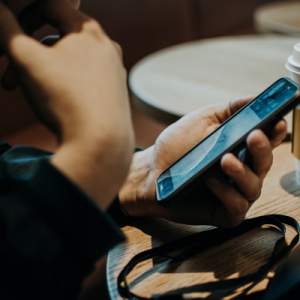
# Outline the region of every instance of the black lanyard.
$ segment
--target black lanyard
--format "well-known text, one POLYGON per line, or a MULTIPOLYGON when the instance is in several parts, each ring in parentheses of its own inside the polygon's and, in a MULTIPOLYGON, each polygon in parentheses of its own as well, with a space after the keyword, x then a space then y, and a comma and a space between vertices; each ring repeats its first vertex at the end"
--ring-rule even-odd
MULTIPOLYGON (((250 299, 251 295, 247 297, 246 293, 265 277, 270 269, 288 252, 298 243, 299 237, 299 225, 297 221, 290 217, 282 215, 267 215, 251 219, 248 219, 238 226, 231 229, 223 229, 219 228, 197 233, 177 239, 161 246, 142 252, 133 257, 118 276, 118 289, 121 296, 131 300, 146 300, 151 299, 155 300, 162 299, 184 299, 183 294, 195 292, 212 292, 206 299, 212 300, 219 299, 232 294, 237 289, 247 284, 252 283, 242 293, 233 299, 244 298, 250 299), (209 248, 223 243, 241 235, 248 231, 262 226, 263 225, 273 225, 282 233, 282 237, 278 239, 275 245, 271 256, 267 263, 259 268, 255 273, 239 278, 201 284, 170 291, 163 294, 152 295, 151 298, 145 298, 132 293, 129 288, 126 277, 137 264, 146 260, 156 258, 166 258, 172 261, 182 261, 202 252, 209 248), (284 224, 291 226, 297 232, 290 245, 285 245, 285 238, 286 228, 284 224), (167 254, 180 249, 184 247, 190 246, 189 248, 173 256, 167 254)), ((257 293, 257 300, 259 295, 261 297, 262 293, 257 293)), ((202 298, 193 298, 196 299, 204 299, 202 298)))

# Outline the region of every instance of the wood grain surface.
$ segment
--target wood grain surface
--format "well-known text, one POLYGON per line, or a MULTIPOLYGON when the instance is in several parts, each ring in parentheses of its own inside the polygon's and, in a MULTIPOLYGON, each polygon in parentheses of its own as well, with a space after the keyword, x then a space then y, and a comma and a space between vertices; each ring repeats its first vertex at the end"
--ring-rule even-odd
MULTIPOLYGON (((275 35, 246 36, 206 39, 174 46, 148 56, 134 66, 129 75, 129 84, 132 94, 132 101, 145 113, 160 121, 170 124, 182 116, 203 106, 230 101, 234 98, 251 95, 257 95, 282 76, 290 76, 289 71, 285 69, 286 60, 292 53, 294 45, 299 42, 299 38, 275 35)), ((291 133, 291 116, 288 117, 289 131, 291 133)))
MULTIPOLYGON (((282 235, 273 228, 254 230, 242 236, 224 244, 208 250, 182 263, 167 263, 156 265, 154 260, 149 260, 137 265, 128 277, 132 290, 142 296, 147 297, 153 294, 166 292, 170 290, 206 282, 239 277, 254 272, 267 261, 270 256, 276 240, 282 235)), ((134 219, 130 225, 123 228, 127 238, 125 242, 112 249, 109 253, 107 265, 107 279, 110 296, 112 300, 122 299, 117 290, 117 277, 122 269, 134 255, 185 235, 209 229, 209 226, 194 226, 179 224, 157 218, 134 219)), ((300 222, 300 186, 296 183, 295 172, 295 159, 291 152, 291 143, 282 143, 274 152, 274 163, 271 170, 265 180, 261 196, 248 213, 247 217, 253 217, 272 213, 283 214, 294 217, 300 222)), ((253 291, 264 289, 269 281, 265 279, 255 287, 253 291)), ((292 229, 288 228, 286 239, 288 244, 295 234, 292 229)), ((274 272, 270 272, 268 276, 272 276, 274 272)))

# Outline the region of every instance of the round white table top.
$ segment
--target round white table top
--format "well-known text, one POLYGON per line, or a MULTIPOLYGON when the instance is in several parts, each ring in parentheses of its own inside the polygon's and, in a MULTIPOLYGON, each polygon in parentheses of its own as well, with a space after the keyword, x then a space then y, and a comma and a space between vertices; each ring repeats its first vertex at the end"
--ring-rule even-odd
MULTIPOLYGON (((129 73, 129 84, 133 100, 146 114, 166 123, 170 123, 182 116, 203 106, 229 101, 240 96, 257 95, 279 78, 284 76, 289 77, 289 71, 285 69, 285 64, 288 57, 292 53, 294 44, 299 43, 300 39, 294 37, 273 35, 269 36, 248 36, 207 39, 183 44, 165 49, 148 56, 136 64, 129 73)), ((288 117, 289 131, 291 131, 291 117, 288 117)))
POLYGON ((294 1, 290 2, 272 3, 264 5, 257 8, 254 13, 254 19, 259 28, 263 30, 270 31, 287 34, 300 36, 300 1, 294 1))

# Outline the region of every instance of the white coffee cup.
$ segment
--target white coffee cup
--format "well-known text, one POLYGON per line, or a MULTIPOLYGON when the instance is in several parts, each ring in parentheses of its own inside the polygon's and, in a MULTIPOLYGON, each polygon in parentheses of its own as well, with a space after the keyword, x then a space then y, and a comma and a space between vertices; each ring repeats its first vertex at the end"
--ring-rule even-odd
MULTIPOLYGON (((298 184, 300 184, 300 105, 294 109, 293 116, 292 148, 292 152, 296 158, 296 179, 298 184)), ((288 58, 288 59, 285 66, 289 70, 291 75, 291 79, 299 85, 300 85, 300 43, 299 43, 294 46, 293 54, 288 58)))
POLYGON ((286 65, 285 65, 287 69, 291 72, 291 79, 293 80, 300 85, 300 43, 299 43, 295 45, 294 46, 293 54, 289 57, 288 58, 286 65))

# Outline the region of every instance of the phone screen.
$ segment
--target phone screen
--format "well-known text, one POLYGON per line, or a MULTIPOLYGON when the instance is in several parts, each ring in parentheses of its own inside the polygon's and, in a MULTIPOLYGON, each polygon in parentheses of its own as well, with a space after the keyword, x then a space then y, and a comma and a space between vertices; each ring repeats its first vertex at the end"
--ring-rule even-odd
POLYGON ((172 192, 180 187, 194 176, 201 170, 205 170, 208 165, 216 159, 230 147, 246 135, 253 129, 259 125, 264 120, 273 114, 278 108, 292 97, 297 92, 298 88, 295 84, 283 78, 276 83, 256 98, 247 106, 222 125, 215 131, 169 168, 167 169, 157 178, 158 200, 168 197, 172 192))

